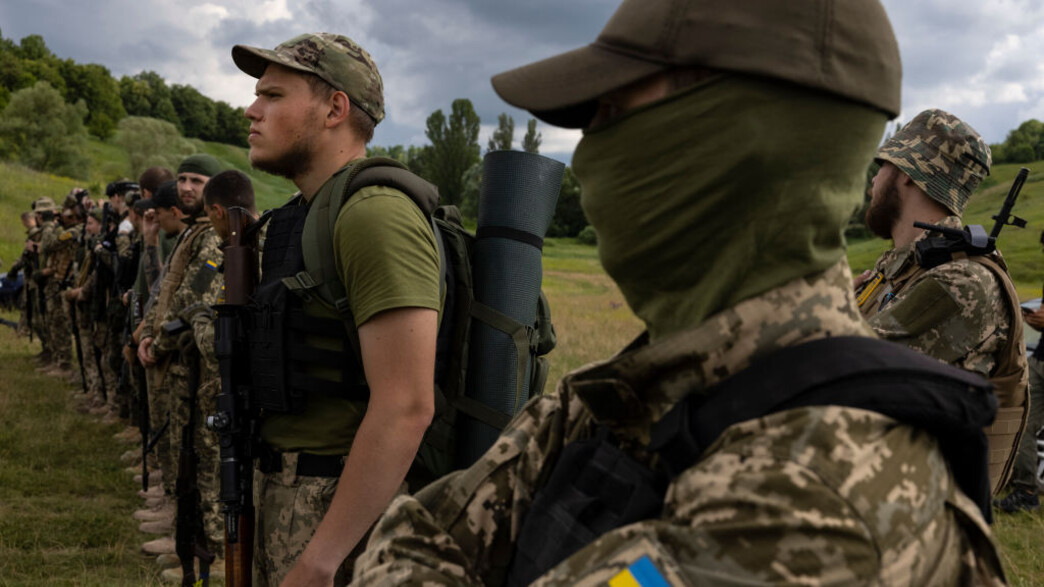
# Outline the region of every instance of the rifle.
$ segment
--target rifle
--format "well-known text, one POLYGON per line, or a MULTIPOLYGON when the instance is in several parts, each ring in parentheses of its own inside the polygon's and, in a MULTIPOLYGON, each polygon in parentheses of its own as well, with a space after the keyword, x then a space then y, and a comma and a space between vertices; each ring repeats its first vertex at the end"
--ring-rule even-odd
POLYGON ((1024 167, 1018 172, 998 214, 991 216, 996 221, 988 235, 982 225, 968 225, 962 230, 920 222, 914 222, 915 227, 942 233, 941 237, 929 238, 919 241, 915 247, 916 259, 922 267, 929 269, 950 261, 956 253, 962 253, 968 256, 988 255, 996 250, 996 242, 1004 226, 1010 225, 1023 229, 1026 225, 1026 220, 1013 215, 1012 211, 1030 170, 1024 167))
POLYGON ((36 264, 34 261, 35 253, 26 250, 23 254, 26 261, 25 268, 25 306, 26 322, 29 333, 29 340, 33 343, 33 307, 34 301, 31 294, 29 284, 36 264))
MULTIPOLYGON (((83 352, 80 337, 80 333, 77 316, 76 305, 76 301, 74 300, 69 303, 71 328, 74 336, 74 344, 77 356, 83 389, 83 393, 88 393, 88 387, 85 372, 83 352)), ((59 292, 72 286, 69 275, 74 264, 71 260, 66 269, 66 271, 59 285, 59 292)))
MULTIPOLYGON (((189 370, 189 418, 181 430, 182 442, 177 478, 175 482, 175 493, 177 504, 177 517, 175 523, 175 549, 182 567, 182 587, 191 587, 199 585, 206 587, 209 583, 209 567, 215 557, 205 549, 206 544, 201 517, 200 494, 197 482, 198 458, 194 450, 194 432, 196 424, 197 399, 200 382, 200 369, 198 352, 194 352, 180 358, 188 362, 189 370), (199 582, 195 581, 194 558, 199 558, 199 582)), ((172 335, 190 328, 182 319, 171 321, 179 324, 169 329, 170 323, 164 325, 172 335)))
POLYGON ((248 390, 249 369, 246 364, 246 348, 244 318, 246 305, 257 284, 258 272, 255 244, 256 233, 251 229, 249 212, 240 207, 229 207, 228 212, 230 239, 224 250, 225 301, 215 306, 215 353, 218 360, 222 389, 216 399, 218 412, 207 418, 207 427, 218 434, 220 449, 220 500, 225 517, 225 536, 226 584, 231 587, 251 586, 255 515, 252 496, 254 443, 256 420, 250 406, 248 390))
MULTIPOLYGON (((148 491, 149 481, 149 473, 147 459, 148 455, 169 424, 169 418, 154 439, 151 434, 151 426, 147 384, 144 374, 144 369, 136 360, 132 365, 128 365, 128 369, 132 369, 139 392, 139 429, 141 434, 142 454, 142 491, 148 491)), ((124 335, 124 345, 130 344, 133 340, 132 335, 133 330, 142 319, 142 309, 137 293, 132 290, 129 302, 128 323, 124 335)))

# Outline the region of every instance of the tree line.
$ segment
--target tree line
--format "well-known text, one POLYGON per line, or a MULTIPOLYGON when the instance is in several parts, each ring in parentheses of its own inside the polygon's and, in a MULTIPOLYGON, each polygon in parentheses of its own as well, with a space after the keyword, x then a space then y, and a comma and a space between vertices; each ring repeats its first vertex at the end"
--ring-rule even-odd
MULTIPOLYGON (((0 159, 16 160, 32 168, 79 179, 86 179, 90 162, 87 152, 88 135, 117 144, 128 153, 130 164, 128 175, 134 177, 150 165, 172 166, 196 149, 186 137, 246 147, 249 124, 242 109, 208 98, 189 85, 168 84, 158 73, 147 71, 117 79, 101 64, 81 64, 54 56, 40 35, 29 35, 17 43, 0 35, 0 159)), ((404 162, 411 170, 438 186, 443 203, 458 205, 466 217, 476 218, 482 170, 479 137, 481 121, 469 99, 454 99, 447 114, 439 108, 427 118, 425 132, 430 144, 368 148, 369 156, 387 156, 404 162)), ((587 224, 580 206, 579 183, 567 167, 557 210, 548 236, 577 236, 587 224)), ((515 124, 512 117, 503 112, 486 146, 488 151, 515 149, 515 124)), ((529 120, 519 145, 522 151, 538 153, 542 140, 535 118, 529 120)))
POLYGON ((104 141, 114 135, 120 121, 128 116, 150 117, 170 122, 183 136, 246 147, 249 122, 244 117, 244 108, 234 108, 228 103, 210 99, 191 86, 175 84, 169 86, 159 74, 149 71, 116 79, 105 66, 94 64, 79 64, 71 59, 60 59, 52 53, 40 35, 29 35, 17 43, 0 35, 0 109, 4 109, 17 91, 34 87, 44 81, 58 93, 65 102, 72 105, 82 102, 85 109, 84 125, 90 134, 104 141))

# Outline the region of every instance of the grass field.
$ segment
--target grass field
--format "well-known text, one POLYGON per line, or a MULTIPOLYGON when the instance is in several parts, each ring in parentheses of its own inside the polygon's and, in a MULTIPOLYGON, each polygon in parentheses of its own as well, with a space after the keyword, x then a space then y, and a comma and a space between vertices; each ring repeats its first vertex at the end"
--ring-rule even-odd
MULTIPOLYGON (((34 372, 30 357, 40 349, 0 325, 0 573, 0 585, 149 585, 158 583, 158 569, 137 551, 141 542, 150 538, 138 533, 131 512, 141 505, 134 484, 117 457, 128 448, 111 437, 119 428, 72 411, 67 404, 73 387, 34 372)), ((558 336, 558 348, 553 352, 549 388, 566 372, 612 354, 641 332, 641 323, 630 313, 619 291, 599 265, 594 247, 579 244, 573 239, 548 239, 544 251, 544 282, 558 336)), ((1044 216, 1044 162, 1031 165, 1033 172, 1015 212, 1031 221, 1029 229, 1006 229, 1000 242, 1023 298, 1039 297, 1044 258, 1037 243, 1044 216)), ((57 199, 77 183, 71 180, 34 172, 17 165, 0 163, 0 259, 11 262, 21 253, 23 234, 17 216, 36 197, 47 195, 57 199)), ((1013 585, 1044 585, 1044 514, 998 518, 994 530, 1013 585)), ((966 221, 991 226, 990 215, 999 207, 1017 167, 1000 165, 969 207, 966 221)), ((118 176, 121 153, 111 145, 95 142, 91 145, 97 171, 91 180, 94 190, 118 176)), ((255 172, 254 179, 261 209, 282 203, 293 188, 283 180, 255 172)), ((848 253, 853 270, 868 268, 889 243, 878 239, 853 243, 848 253)), ((200 143, 196 147, 235 167, 248 168, 244 150, 233 147, 200 143)), ((0 315, 9 320, 17 318, 7 311, 0 315)))

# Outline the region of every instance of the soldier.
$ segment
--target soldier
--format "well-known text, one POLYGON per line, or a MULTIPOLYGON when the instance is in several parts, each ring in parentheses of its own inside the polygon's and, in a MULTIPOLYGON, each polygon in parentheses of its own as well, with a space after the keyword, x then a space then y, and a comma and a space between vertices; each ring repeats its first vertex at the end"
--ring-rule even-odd
MULTIPOLYGON (((178 476, 182 455, 184 434, 193 434, 190 416, 196 410, 197 396, 202 379, 199 354, 190 329, 193 312, 203 311, 218 300, 215 284, 222 259, 220 240, 203 211, 202 191, 210 177, 220 172, 220 164, 210 155, 192 155, 181 162, 177 174, 178 201, 187 227, 180 235, 165 265, 158 298, 145 315, 138 355, 143 364, 154 369, 155 396, 168 396, 170 423, 168 431, 170 462, 163 465, 164 485, 176 480, 174 488, 177 500, 185 499, 188 488, 178 476), (181 495, 176 494, 180 486, 181 495)), ((140 529, 158 533, 171 528, 157 522, 144 522, 140 529)), ((200 545, 212 553, 219 550, 220 543, 200 545)))
POLYGON ((72 377, 71 364, 71 338, 69 302, 61 294, 75 282, 76 274, 77 256, 81 246, 84 212, 82 206, 74 205, 63 210, 60 216, 61 228, 55 231, 53 237, 44 236, 41 242, 45 267, 40 273, 45 280, 44 293, 45 302, 48 306, 47 325, 49 339, 53 342, 52 354, 53 367, 43 372, 68 378, 72 377))
POLYGON ((35 310, 38 316, 37 301, 37 290, 31 278, 33 271, 38 267, 38 259, 37 246, 40 235, 40 230, 37 226, 36 217, 33 211, 26 211, 21 214, 20 219, 26 232, 26 239, 22 254, 7 272, 7 280, 12 281, 17 280, 20 272, 24 274, 24 284, 21 296, 20 313, 17 332, 24 336, 31 336, 36 335, 36 330, 30 322, 35 310))
MULTIPOLYGON (((1044 335, 1028 359, 1029 375, 1029 412, 1025 428, 1019 443, 1008 487, 1011 491, 1007 497, 994 502, 999 510, 1008 513, 1035 511, 1040 508, 1037 474, 1039 463, 1037 432, 1044 426, 1044 335)), ((1033 310, 1023 309, 1023 317, 1029 326, 1039 332, 1044 330, 1044 307, 1033 310)), ((1044 249, 1044 232, 1041 232, 1041 244, 1044 249)))
MULTIPOLYGON (((223 280, 220 276, 211 283, 211 288, 198 305, 183 312, 191 318, 192 332, 201 357, 201 383, 197 398, 194 435, 194 451, 198 460, 197 482, 203 532, 211 552, 222 554, 224 543, 224 518, 219 500, 220 486, 220 452, 216 435, 205 429, 202 424, 208 416, 216 412, 215 398, 222 388, 214 348, 213 312, 209 307, 215 303, 221 303, 220 294, 223 288, 223 280)), ((203 191, 204 210, 221 242, 225 243, 229 237, 227 210, 231 205, 246 209, 255 220, 257 216, 251 180, 243 173, 236 170, 226 170, 209 179, 203 191)), ((164 570, 164 577, 172 579, 181 577, 181 569, 164 570)), ((211 573, 214 577, 219 574, 212 566, 211 573)))
MULTIPOLYGON (((259 425, 263 452, 259 464, 255 579, 260 585, 343 584, 350 578, 353 550, 394 495, 402 490, 404 479, 434 412, 434 356, 440 301, 438 253, 431 224, 410 195, 382 184, 359 189, 336 215, 332 252, 348 302, 338 312, 288 291, 286 284, 305 268, 302 247, 305 219, 313 202, 326 201, 365 155, 366 146, 384 115, 382 80, 369 54, 346 36, 323 33, 300 35, 271 50, 236 45, 231 54, 239 69, 258 79, 255 100, 245 113, 250 122, 250 160, 254 167, 292 179, 301 193, 272 214, 265 239, 262 276, 252 309, 260 321, 251 336, 294 339, 294 363, 288 355, 265 356, 262 348, 250 356, 252 371, 268 371, 280 364, 289 371, 288 383, 250 389, 276 402, 288 401, 291 387, 302 390, 304 406, 296 413, 265 412, 259 425), (284 326, 268 327, 261 315, 272 310, 303 316, 284 326), (308 366, 299 370, 296 356, 305 355, 308 366)), ((329 223, 327 210, 314 211, 321 224, 329 223)))
POLYGON ((57 226, 55 215, 56 207, 53 200, 47 197, 42 197, 33 202, 33 210, 39 230, 35 244, 31 245, 32 249, 36 255, 36 266, 32 277, 33 287, 37 295, 37 315, 34 320, 41 341, 42 351, 37 357, 41 368, 50 365, 53 360, 54 341, 50 337, 48 317, 49 310, 54 312, 54 304, 48 305, 45 292, 45 284, 47 279, 43 271, 46 266, 43 252, 54 239, 57 226))
POLYGON ((945 111, 934 109, 922 112, 878 149, 877 160, 882 166, 872 181, 871 202, 866 214, 867 225, 876 235, 894 240, 894 248, 880 256, 873 271, 858 276, 856 286, 861 311, 878 335, 953 365, 986 376, 994 383, 999 401, 998 419, 987 433, 991 445, 990 474, 994 494, 1002 488, 1009 473, 1019 432, 1025 417, 1028 376, 1018 298, 999 250, 989 255, 961 255, 936 266, 917 252, 919 244, 941 235, 915 227, 914 221, 962 229, 961 214, 978 184, 989 172, 991 157, 988 146, 970 126, 945 111))
POLYGON ((97 305, 104 302, 105 292, 99 288, 99 255, 98 250, 101 246, 102 234, 103 210, 96 206, 87 215, 83 229, 83 248, 86 252, 76 276, 75 285, 64 292, 65 300, 74 307, 77 326, 74 336, 79 336, 78 344, 83 354, 83 365, 86 381, 87 391, 86 404, 82 409, 96 415, 105 415, 110 413, 113 398, 110 394, 113 380, 103 368, 100 356, 99 337, 104 335, 103 329, 97 327, 97 305))
POLYGON ((1004 573, 984 519, 989 511, 979 410, 992 417, 988 382, 896 345, 877 341, 857 311, 842 235, 845 220, 861 196, 866 170, 888 118, 900 111, 900 57, 888 18, 878 0, 765 2, 624 0, 594 44, 495 76, 493 87, 504 100, 558 126, 586 129, 572 159, 586 214, 597 232, 600 261, 649 331, 614 357, 566 375, 556 393, 532 399, 475 465, 392 502, 355 567, 355 582, 365 584, 656 584, 998 584, 1004 573))

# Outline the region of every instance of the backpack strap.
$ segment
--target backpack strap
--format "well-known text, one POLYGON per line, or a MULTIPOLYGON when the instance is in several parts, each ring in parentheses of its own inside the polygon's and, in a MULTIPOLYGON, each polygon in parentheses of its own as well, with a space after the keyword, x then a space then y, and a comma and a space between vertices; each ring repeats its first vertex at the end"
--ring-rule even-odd
POLYGON ((955 368, 894 343, 863 337, 827 338, 780 350, 755 360, 748 368, 716 385, 706 394, 687 396, 653 426, 650 448, 659 454, 672 477, 692 466, 726 429, 737 423, 796 408, 832 405, 870 410, 924 430, 938 437, 940 449, 952 468, 957 484, 979 507, 988 522, 991 518, 986 438, 982 429, 993 421, 998 405, 990 383, 976 374, 955 368))
POLYGON ((340 170, 330 179, 331 185, 320 189, 310 207, 302 236, 302 249, 306 270, 283 280, 288 289, 306 301, 317 301, 335 311, 348 328, 353 349, 359 354, 358 337, 346 290, 339 274, 332 254, 334 233, 340 210, 353 194, 364 188, 377 185, 390 187, 404 193, 417 205, 429 220, 439 249, 440 262, 440 294, 445 285, 445 254, 439 231, 431 219, 439 197, 436 187, 412 173, 399 161, 389 158, 376 157, 360 160, 340 170))

